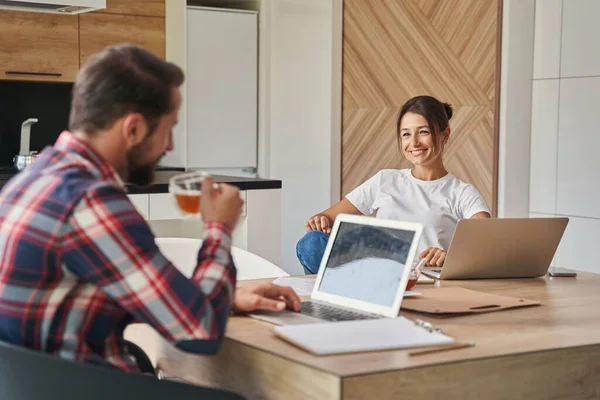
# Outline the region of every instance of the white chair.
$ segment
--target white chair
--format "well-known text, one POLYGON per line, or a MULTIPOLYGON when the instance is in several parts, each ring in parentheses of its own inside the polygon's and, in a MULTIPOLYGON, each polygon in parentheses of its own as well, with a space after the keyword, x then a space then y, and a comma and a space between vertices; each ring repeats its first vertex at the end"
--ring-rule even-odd
MULTIPOLYGON (((185 276, 190 277, 196 265, 198 251, 202 244, 202 240, 189 238, 156 238, 155 242, 159 248, 163 253, 185 276)), ((237 268, 237 281, 269 278, 273 278, 290 275, 269 261, 259 256, 245 250, 232 246, 231 251, 234 262, 237 268)))
MULTIPOLYGON (((191 277, 197 261, 197 254, 202 244, 202 240, 187 238, 156 238, 156 244, 167 258, 187 277, 191 277)), ((261 257, 240 248, 232 247, 231 251, 237 270, 237 281, 256 279, 273 278, 290 275, 277 266, 261 257)), ((148 356, 155 367, 160 356, 163 352, 163 344, 158 333, 148 325, 136 323, 128 326, 125 332, 125 338, 140 346, 148 356)))

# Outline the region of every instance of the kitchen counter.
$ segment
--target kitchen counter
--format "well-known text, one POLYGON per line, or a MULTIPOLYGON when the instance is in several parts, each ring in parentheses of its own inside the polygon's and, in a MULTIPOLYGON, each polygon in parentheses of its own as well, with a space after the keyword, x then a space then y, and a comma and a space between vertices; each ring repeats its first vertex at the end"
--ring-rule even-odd
MULTIPOLYGON (((275 180, 256 178, 239 177, 219 175, 212 175, 217 183, 226 183, 236 186, 241 190, 281 189, 282 185, 281 180, 275 180)), ((154 182, 150 187, 142 188, 128 184, 128 194, 141 194, 168 193, 168 187, 169 179, 174 176, 183 172, 180 170, 172 170, 160 169, 155 172, 155 178, 154 182)), ((17 171, 12 171, 8 170, 0 170, 0 188, 2 188, 7 181, 16 175, 17 171)))
MULTIPOLYGON (((217 183, 225 183, 236 186, 241 190, 282 189, 282 184, 281 180, 273 180, 257 178, 238 177, 219 175, 213 175, 213 177, 217 183)), ((168 193, 168 189, 169 179, 174 176, 182 173, 182 171, 157 170, 155 173, 155 179, 153 185, 147 188, 142 188, 131 185, 127 185, 130 194, 159 193, 168 193)))

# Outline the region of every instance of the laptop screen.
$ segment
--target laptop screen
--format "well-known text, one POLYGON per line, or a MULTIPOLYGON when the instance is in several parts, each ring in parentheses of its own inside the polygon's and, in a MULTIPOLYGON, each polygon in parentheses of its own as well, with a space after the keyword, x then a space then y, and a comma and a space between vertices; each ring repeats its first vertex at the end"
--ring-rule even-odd
POLYGON ((392 307, 402 279, 405 265, 415 233, 414 231, 365 225, 346 222, 341 222, 329 255, 318 291, 388 307, 392 307))

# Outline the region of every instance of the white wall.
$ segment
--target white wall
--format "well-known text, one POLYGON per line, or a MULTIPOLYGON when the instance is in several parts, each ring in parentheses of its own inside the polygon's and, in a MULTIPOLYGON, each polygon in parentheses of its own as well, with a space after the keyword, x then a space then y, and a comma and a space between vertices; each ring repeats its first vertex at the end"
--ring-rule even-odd
POLYGON ((527 217, 529 209, 529 169, 531 114, 531 82, 533 69, 534 25, 535 0, 504 0, 503 6, 500 103, 498 194, 498 217, 527 217))
POLYGON ((568 216, 570 221, 555 258, 555 265, 600 273, 600 266, 594 253, 600 228, 600 180, 597 172, 600 168, 600 57, 598 40, 600 36, 600 0, 537 0, 535 14, 535 39, 531 139, 530 197, 529 210, 532 216, 568 216))
POLYGON ((312 215, 326 208, 340 198, 341 79, 342 0, 262 0, 260 13, 259 90, 259 174, 264 177, 279 179, 283 181, 282 198, 282 268, 291 274, 302 274, 302 268, 296 258, 295 245, 304 233, 304 222, 312 215))

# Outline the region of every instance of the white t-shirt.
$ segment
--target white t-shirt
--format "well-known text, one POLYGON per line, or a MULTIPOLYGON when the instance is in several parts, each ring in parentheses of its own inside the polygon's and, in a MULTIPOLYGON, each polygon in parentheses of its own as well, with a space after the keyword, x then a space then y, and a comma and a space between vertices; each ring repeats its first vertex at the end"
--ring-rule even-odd
POLYGON ((414 177, 410 169, 387 169, 380 171, 368 180, 348 194, 346 198, 364 215, 370 215, 377 211, 376 217, 380 218, 423 223, 424 228, 417 254, 430 247, 436 247, 447 251, 459 219, 467 219, 480 212, 489 212, 483 198, 474 186, 463 182, 451 174, 434 181, 423 181, 414 177))

